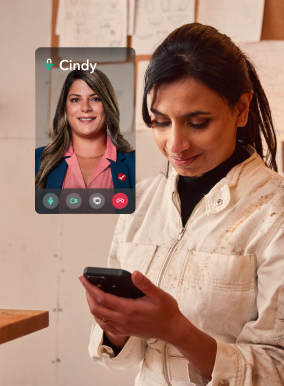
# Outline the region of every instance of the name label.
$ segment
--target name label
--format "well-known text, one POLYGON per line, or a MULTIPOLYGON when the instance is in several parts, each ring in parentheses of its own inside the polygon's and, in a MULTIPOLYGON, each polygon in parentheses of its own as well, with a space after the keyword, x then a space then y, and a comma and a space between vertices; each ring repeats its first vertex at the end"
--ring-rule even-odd
POLYGON ((91 70, 91 74, 93 73, 96 67, 97 63, 94 64, 90 63, 89 59, 87 59, 86 63, 78 64, 80 63, 73 63, 72 60, 62 60, 59 65, 62 70, 74 70, 76 69, 81 70, 79 69, 86 70, 91 70))

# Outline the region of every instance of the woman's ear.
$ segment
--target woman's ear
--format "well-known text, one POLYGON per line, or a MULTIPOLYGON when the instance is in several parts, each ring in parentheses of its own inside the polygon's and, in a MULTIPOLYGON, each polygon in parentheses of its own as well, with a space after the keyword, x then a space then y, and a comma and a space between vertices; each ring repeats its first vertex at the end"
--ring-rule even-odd
POLYGON ((254 93, 251 92, 249 93, 245 93, 241 95, 239 101, 236 106, 238 111, 238 114, 236 122, 236 127, 244 127, 247 123, 249 111, 249 106, 254 93))

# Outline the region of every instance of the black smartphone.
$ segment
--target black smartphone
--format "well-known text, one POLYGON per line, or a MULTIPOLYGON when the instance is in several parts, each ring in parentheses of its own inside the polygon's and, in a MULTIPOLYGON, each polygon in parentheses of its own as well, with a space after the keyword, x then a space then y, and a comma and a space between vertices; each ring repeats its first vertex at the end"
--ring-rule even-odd
POLYGON ((95 285, 99 288, 105 292, 113 294, 120 297, 130 298, 135 299, 146 295, 136 287, 133 283, 131 279, 131 273, 127 271, 119 269, 104 268, 90 267, 86 267, 83 273, 84 277, 91 283, 95 285))

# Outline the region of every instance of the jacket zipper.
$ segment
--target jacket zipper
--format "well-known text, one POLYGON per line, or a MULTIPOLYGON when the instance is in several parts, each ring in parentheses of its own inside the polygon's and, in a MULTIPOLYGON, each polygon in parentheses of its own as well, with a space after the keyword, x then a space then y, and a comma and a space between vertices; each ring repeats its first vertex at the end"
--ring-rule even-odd
MULTIPOLYGON (((157 285, 159 288, 164 274, 169 262, 172 255, 174 251, 176 246, 179 242, 183 236, 187 228, 190 221, 194 215, 196 213, 197 209, 204 200, 204 196, 197 204, 194 208, 184 227, 181 227, 178 235, 177 238, 172 245, 169 251, 168 255, 164 264, 161 271, 158 281, 157 285)), ((175 204, 174 204, 177 210, 178 210, 175 204)), ((181 215, 180 217, 180 223, 181 221, 181 215)))
POLYGON ((185 227, 181 227, 177 238, 176 240, 171 247, 165 262, 162 269, 159 277, 157 286, 160 287, 161 281, 163 277, 165 271, 172 255, 174 251, 176 246, 182 237, 186 228, 185 227))
MULTIPOLYGON (((203 197, 194 208, 184 227, 181 227, 177 238, 170 248, 168 255, 164 264, 161 271, 158 281, 157 286, 160 287, 161 282, 166 269, 173 254, 177 245, 183 236, 187 228, 190 221, 196 212, 201 203, 204 199, 204 197, 203 197)), ((167 343, 165 343, 163 353, 163 363, 164 377, 168 385, 168 386, 172 386, 172 384, 169 377, 168 370, 167 349, 167 343)), ((178 212, 179 212, 175 202, 174 203, 174 204, 178 212)), ((182 222, 181 219, 181 215, 180 218, 180 222, 182 222)))

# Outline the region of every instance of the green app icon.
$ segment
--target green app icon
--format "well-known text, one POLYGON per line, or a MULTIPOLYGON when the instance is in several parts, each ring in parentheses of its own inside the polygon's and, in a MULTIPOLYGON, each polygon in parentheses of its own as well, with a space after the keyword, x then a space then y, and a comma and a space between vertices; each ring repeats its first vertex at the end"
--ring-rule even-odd
POLYGON ((48 70, 49 72, 53 66, 52 60, 51 59, 47 59, 47 63, 46 61, 45 65, 48 70))
POLYGON ((74 198, 70 198, 70 203, 73 204, 78 203, 78 199, 74 198))

